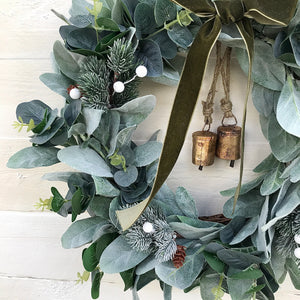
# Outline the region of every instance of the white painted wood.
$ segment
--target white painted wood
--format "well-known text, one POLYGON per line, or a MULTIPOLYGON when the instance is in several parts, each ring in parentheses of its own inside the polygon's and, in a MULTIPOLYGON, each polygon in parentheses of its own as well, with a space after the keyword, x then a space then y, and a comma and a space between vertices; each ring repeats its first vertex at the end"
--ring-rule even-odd
MULTIPOLYGON (((60 244, 60 237, 70 224, 70 220, 51 213, 37 212, 33 206, 40 198, 47 198, 50 193, 50 186, 55 185, 63 194, 66 190, 66 185, 62 183, 54 183, 41 180, 41 176, 47 172, 69 170, 66 166, 60 164, 47 168, 15 170, 7 169, 5 165, 9 157, 17 151, 29 145, 27 133, 15 131, 11 125, 15 119, 15 107, 22 102, 40 98, 53 108, 63 106, 63 99, 43 85, 38 78, 42 73, 51 72, 50 54, 54 41, 59 39, 58 27, 65 24, 49 10, 53 8, 67 16, 71 1, 51 0, 0 0, 0 86, 1 90, 0 105, 0 277, 0 300, 65 300, 90 299, 90 283, 75 286, 76 274, 83 271, 81 263, 81 249, 64 250, 60 244)), ((234 169, 228 168, 228 163, 217 159, 213 167, 208 167, 201 173, 191 163, 191 132, 201 129, 203 120, 200 101, 204 99, 210 83, 207 78, 204 84, 185 144, 173 172, 167 181, 174 191, 178 185, 184 185, 196 200, 200 216, 221 212, 224 200, 219 194, 219 190, 233 186, 237 183, 239 161, 234 169)), ((161 141, 164 136, 173 99, 176 91, 176 87, 167 87, 145 79, 141 89, 141 95, 152 94, 157 95, 157 105, 150 117, 141 124, 134 137, 138 143, 144 143, 156 129, 161 129, 161 141)), ((269 147, 260 130, 258 115, 250 100, 246 134, 246 146, 245 181, 256 176, 250 170, 269 153, 269 147)), ((234 113, 241 119, 246 83, 246 78, 235 60, 232 67, 232 98, 234 105, 234 113)), ((124 293, 120 275, 106 275, 103 280, 101 299, 131 299, 130 292, 124 293)), ((156 283, 145 288, 140 294, 141 300, 162 299, 161 291, 156 283)), ((277 295, 276 299, 299 299, 299 295, 288 281, 277 295)), ((182 291, 174 290, 174 299, 200 299, 199 291, 195 291, 185 296, 182 291)), ((219 125, 221 117, 218 104, 216 101, 213 130, 219 125)), ((214 58, 211 58, 206 77, 211 78, 214 58)), ((221 92, 216 100, 222 97, 221 92)))

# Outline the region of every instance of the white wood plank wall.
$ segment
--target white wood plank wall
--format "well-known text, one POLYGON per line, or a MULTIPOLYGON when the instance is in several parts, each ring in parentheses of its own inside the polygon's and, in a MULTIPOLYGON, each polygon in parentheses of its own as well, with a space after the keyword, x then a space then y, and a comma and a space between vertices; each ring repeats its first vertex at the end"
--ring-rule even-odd
MULTIPOLYGON (((53 167, 30 170, 11 170, 6 168, 6 162, 11 155, 28 144, 26 132, 19 133, 10 126, 15 119, 15 109, 18 103, 35 99, 43 100, 52 107, 62 107, 63 99, 44 86, 38 79, 40 74, 51 71, 50 51, 55 40, 60 39, 58 29, 62 22, 51 13, 49 9, 53 8, 66 15, 72 1, 50 0, 0 0, 0 123, 0 286, 0 300, 65 300, 90 299, 90 284, 75 285, 77 271, 83 272, 81 261, 81 249, 69 250, 61 249, 60 237, 70 224, 70 220, 48 212, 37 212, 33 206, 40 197, 45 198, 49 196, 51 183, 40 180, 43 173, 66 169, 62 164, 53 167)), ((201 215, 207 215, 221 212, 224 200, 218 191, 237 184, 239 162, 234 169, 228 168, 228 162, 216 160, 214 166, 205 168, 201 174, 191 163, 191 133, 202 128, 202 118, 199 105, 192 121, 187 139, 177 164, 168 181, 172 189, 183 184, 195 198, 201 215)), ((140 127, 135 136, 137 142, 143 142, 156 130, 161 128, 163 137, 176 88, 163 86, 146 80, 142 87, 141 94, 155 94, 157 98, 157 106, 152 114, 140 127)), ((269 153, 269 147, 261 133, 258 116, 250 101, 247 125, 247 133, 245 175, 245 180, 253 178, 252 168, 269 153)), ((246 85, 246 78, 235 61, 232 68, 232 97, 234 104, 234 112, 240 120, 246 85)), ((131 299, 130 292, 123 293, 121 279, 117 276, 105 276, 101 291, 101 299, 131 299)), ((161 292, 157 284, 152 284, 140 293, 141 300, 162 299, 161 292)), ((288 281, 281 289, 276 299, 299 299, 297 292, 288 281)), ((183 296, 183 292, 176 290, 173 299, 200 299, 199 290, 183 296)), ((206 79, 200 99, 205 97, 210 82, 206 79)), ((215 129, 220 121, 220 109, 216 107, 215 129)), ((213 71, 210 63, 207 74, 208 78, 213 71)), ((58 185, 59 190, 66 189, 62 183, 58 185)))

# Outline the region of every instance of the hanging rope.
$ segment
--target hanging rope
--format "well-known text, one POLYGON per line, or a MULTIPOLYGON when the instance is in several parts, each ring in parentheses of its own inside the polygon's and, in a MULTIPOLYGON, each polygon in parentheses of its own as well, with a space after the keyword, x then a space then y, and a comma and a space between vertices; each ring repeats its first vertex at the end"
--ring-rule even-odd
POLYGON ((207 125, 208 127, 207 131, 211 130, 210 129, 211 124, 213 120, 212 118, 214 101, 215 96, 216 92, 216 86, 217 82, 221 69, 222 65, 221 48, 221 43, 217 41, 216 46, 216 61, 213 78, 209 91, 207 96, 206 101, 202 101, 202 112, 204 116, 204 125, 202 130, 204 130, 207 125))
POLYGON ((235 121, 235 125, 237 124, 237 120, 235 116, 232 112, 232 103, 230 99, 230 67, 232 48, 228 47, 227 47, 225 51, 223 61, 222 60, 221 72, 222 82, 225 95, 225 97, 220 100, 221 111, 222 110, 224 114, 222 120, 222 125, 225 126, 224 123, 225 119, 229 118, 233 118, 235 121))

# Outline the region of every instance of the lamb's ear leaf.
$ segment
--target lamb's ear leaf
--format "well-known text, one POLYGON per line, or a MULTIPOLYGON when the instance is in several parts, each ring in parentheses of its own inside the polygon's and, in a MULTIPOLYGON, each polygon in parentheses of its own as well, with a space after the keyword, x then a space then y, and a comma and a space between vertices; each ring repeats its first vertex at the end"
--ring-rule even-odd
POLYGON ((12 156, 10 158, 7 163, 7 168, 33 168, 46 166, 50 166, 59 162, 57 155, 59 149, 54 147, 43 147, 38 146, 34 147, 28 147, 21 150, 16 153, 12 156))

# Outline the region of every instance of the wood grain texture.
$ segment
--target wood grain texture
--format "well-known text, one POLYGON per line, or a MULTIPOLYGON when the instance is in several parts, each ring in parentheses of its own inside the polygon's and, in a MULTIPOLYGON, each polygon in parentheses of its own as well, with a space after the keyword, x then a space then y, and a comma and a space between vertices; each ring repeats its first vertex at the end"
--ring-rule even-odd
MULTIPOLYGON (((55 185, 63 194, 66 190, 66 184, 43 181, 40 177, 47 172, 70 170, 65 165, 59 164, 46 168, 14 170, 6 168, 6 163, 9 157, 18 150, 30 145, 26 131, 19 133, 10 126, 15 119, 15 108, 21 102, 39 98, 53 108, 63 106, 63 98, 51 91, 40 82, 38 77, 43 73, 52 71, 50 55, 54 41, 60 38, 58 32, 59 26, 65 24, 49 10, 53 8, 67 16, 71 1, 51 0, 1 0, 0 11, 0 85, 1 89, 0 112, 0 229, 0 300, 69 300, 90 299, 90 284, 75 285, 76 273, 84 271, 81 262, 81 249, 66 250, 61 247, 60 237, 70 224, 70 218, 66 219, 51 213, 42 213, 35 210, 33 206, 40 198, 47 198, 50 193, 50 186, 55 185)), ((206 168, 201 174, 191 163, 191 133, 202 128, 203 120, 201 113, 201 105, 199 101, 180 157, 168 181, 174 191, 179 184, 185 186, 195 199, 201 215, 220 212, 225 199, 219 195, 219 190, 233 186, 237 183, 239 161, 234 169, 228 168, 228 162, 217 159, 214 166, 206 168)), ((161 141, 165 133, 173 99, 176 91, 176 87, 168 87, 146 80, 142 84, 141 95, 154 94, 157 98, 157 105, 150 117, 141 124, 134 136, 137 143, 144 143, 156 129, 161 129, 161 141)), ((257 113, 250 102, 247 124, 245 180, 255 177, 251 169, 270 152, 268 144, 261 133, 257 113)), ((234 113, 241 118, 246 82, 246 78, 235 60, 232 66, 232 98, 234 105, 234 113)), ((119 299, 131 299, 130 292, 123 293, 123 287, 119 275, 104 276, 101 292, 103 300, 119 299)), ((285 299, 296 300, 300 297, 290 283, 286 282, 275 298, 279 300, 285 299)), ((163 299, 157 283, 145 288, 140 294, 140 300, 163 299)), ((174 300, 184 299, 189 300, 200 299, 198 289, 185 296, 182 291, 174 289, 174 300)), ((221 118, 220 108, 216 101, 213 130, 219 125, 221 118)), ((204 84, 199 100, 203 100, 210 84, 209 78, 204 84)), ((211 78, 214 57, 210 61, 206 76, 211 78)), ((222 97, 221 92, 216 100, 222 97)), ((218 89, 222 90, 219 82, 218 89)))

